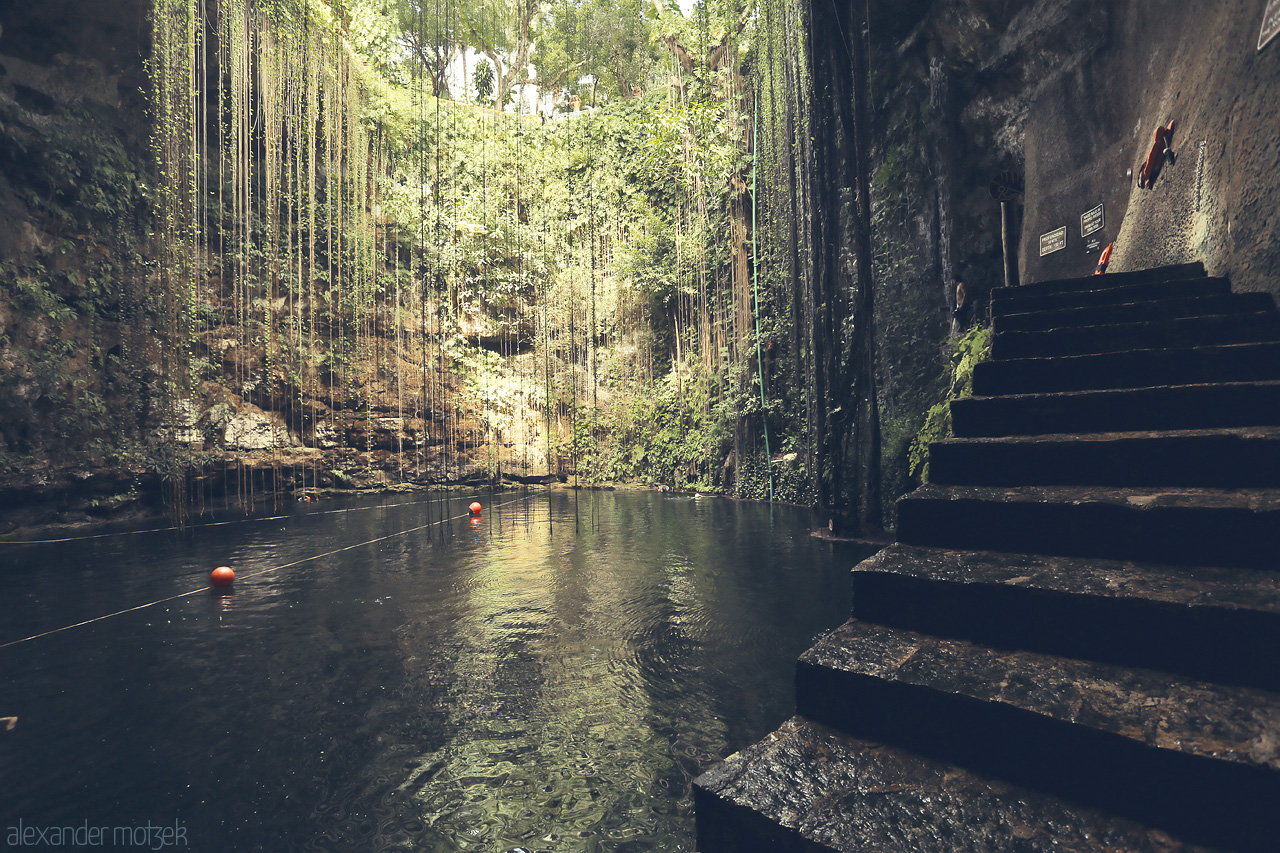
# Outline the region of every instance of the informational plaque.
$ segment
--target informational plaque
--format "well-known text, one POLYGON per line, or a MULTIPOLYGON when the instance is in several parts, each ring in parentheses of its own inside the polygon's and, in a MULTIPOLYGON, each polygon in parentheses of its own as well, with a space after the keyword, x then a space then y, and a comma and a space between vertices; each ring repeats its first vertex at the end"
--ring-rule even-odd
POLYGON ((1065 249, 1067 242, 1067 226, 1062 226, 1050 232, 1041 235, 1040 240, 1040 257, 1065 249))
POLYGON ((1280 0, 1268 0, 1263 15, 1258 44, 1259 51, 1280 32, 1280 0))
POLYGON ((1090 254, 1098 251, 1101 247, 1100 239, 1095 238, 1088 241, 1085 247, 1086 254, 1090 254))
POLYGON ((1102 203, 1094 208, 1087 211, 1081 215, 1081 236, 1085 237, 1103 228, 1105 224, 1104 211, 1104 207, 1102 203))

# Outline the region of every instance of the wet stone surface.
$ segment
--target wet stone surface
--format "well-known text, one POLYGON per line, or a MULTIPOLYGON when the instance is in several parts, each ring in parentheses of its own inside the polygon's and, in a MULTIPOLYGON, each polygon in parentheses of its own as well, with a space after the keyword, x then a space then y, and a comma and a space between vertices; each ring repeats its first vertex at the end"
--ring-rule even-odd
POLYGON ((799 833, 805 839, 834 851, 913 850, 952 853, 963 851, 1137 851, 1143 853, 1188 853, 1212 849, 1187 844, 1163 832, 976 775, 962 769, 881 744, 850 738, 819 724, 796 716, 762 741, 734 755, 695 782, 709 797, 700 804, 699 821, 722 820, 721 808, 730 804, 751 809, 799 833))
POLYGON ((804 664, 908 684, 1006 706, 1135 740, 1151 747, 1280 770, 1280 697, 1267 691, 1172 679, 1168 674, 1019 651, 1005 651, 851 620, 822 639, 800 658, 804 664))
POLYGON ((1128 561, 980 551, 961 551, 925 548, 893 544, 854 568, 855 575, 868 572, 885 572, 950 583, 985 583, 1082 595, 1155 601, 1191 606, 1207 606, 1280 613, 1280 576, 1273 572, 1215 567, 1186 567, 1128 561))

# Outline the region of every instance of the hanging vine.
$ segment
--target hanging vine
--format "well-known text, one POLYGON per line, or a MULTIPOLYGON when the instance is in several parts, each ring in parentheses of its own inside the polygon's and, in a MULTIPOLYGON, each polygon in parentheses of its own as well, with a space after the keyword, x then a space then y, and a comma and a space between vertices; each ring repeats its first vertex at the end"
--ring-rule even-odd
MULTIPOLYGON (((555 121, 442 98, 441 68, 416 66, 400 77, 384 55, 393 40, 319 0, 159 0, 155 18, 156 151, 166 316, 166 400, 174 425, 188 412, 200 436, 172 431, 173 469, 193 477, 195 457, 215 458, 241 500, 333 485, 546 474, 601 479, 646 478, 679 486, 746 492, 752 485, 734 474, 763 453, 763 424, 814 456, 815 417, 797 417, 812 381, 772 394, 760 345, 768 337, 771 371, 781 364, 814 378, 814 342, 795 337, 819 304, 811 290, 790 301, 791 282, 816 280, 797 260, 813 246, 802 210, 810 182, 804 152, 790 148, 807 108, 785 92, 808 79, 791 0, 765 2, 763 28, 740 2, 702 4, 690 20, 668 11, 652 37, 673 83, 555 121), (772 203, 754 228, 748 177, 754 162, 772 203), (761 91, 762 144, 752 148, 751 90, 761 91), (376 62, 359 51, 384 51, 376 62)), ((438 57, 458 28, 454 9, 416 5, 407 43, 438 57)))

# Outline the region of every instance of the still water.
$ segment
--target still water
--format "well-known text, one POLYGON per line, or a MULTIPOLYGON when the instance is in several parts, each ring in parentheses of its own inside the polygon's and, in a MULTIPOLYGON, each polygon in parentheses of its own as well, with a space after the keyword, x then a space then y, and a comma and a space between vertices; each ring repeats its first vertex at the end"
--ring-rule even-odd
POLYGON ((52 842, 54 827, 73 828, 111 850, 130 833, 132 848, 214 851, 692 851, 691 779, 718 760, 763 735, 792 713, 794 660, 816 634, 841 622, 849 610, 849 569, 862 554, 809 538, 812 516, 802 510, 659 493, 496 494, 478 521, 465 517, 470 495, 447 500, 396 496, 300 504, 279 517, 41 546, 0 545, 0 644, 173 596, 167 601, 0 649, 0 717, 19 717, 11 731, 0 721, 0 850, 22 835, 52 842), (200 591, 214 565, 237 569, 233 595, 200 591))

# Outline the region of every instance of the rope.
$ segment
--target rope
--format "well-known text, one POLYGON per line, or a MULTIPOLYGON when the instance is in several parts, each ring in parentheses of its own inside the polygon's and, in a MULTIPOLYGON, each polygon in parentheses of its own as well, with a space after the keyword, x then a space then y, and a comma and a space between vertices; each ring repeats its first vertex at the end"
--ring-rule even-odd
MULTIPOLYGON (((152 528, 130 531, 119 531, 55 539, 29 540, 0 540, 0 545, 21 545, 54 544, 131 535, 200 529, 237 524, 290 519, 294 515, 279 515, 275 516, 239 519, 195 525, 181 525, 162 528, 152 528)), ((310 516, 367 511, 375 509, 387 509, 411 505, 419 501, 410 501, 400 504, 355 508, 339 509, 307 513, 310 516)))
POLYGON ((756 214, 757 210, 757 181, 758 159, 757 147, 758 133, 758 103, 753 92, 752 153, 752 282, 754 294, 754 318, 761 402, 761 414, 766 453, 770 502, 774 502, 774 485, 769 438, 765 392, 765 380, 760 339, 759 310, 758 271, 759 264, 757 248, 759 243, 756 214))
MULTIPOLYGON (((210 584, 199 588, 190 590, 114 612, 96 617, 20 639, 0 644, 0 649, 7 648, 125 614, 142 610, 153 606, 214 589, 210 584)), ((255 577, 271 572, 293 567, 340 553, 400 536, 414 533, 444 522, 462 519, 471 516, 469 512, 448 518, 444 518, 416 527, 346 546, 277 566, 241 575, 236 579, 243 579, 255 577)), ((513 498, 492 508, 499 508, 520 499, 513 498)))

